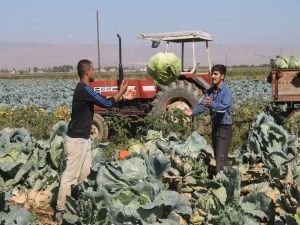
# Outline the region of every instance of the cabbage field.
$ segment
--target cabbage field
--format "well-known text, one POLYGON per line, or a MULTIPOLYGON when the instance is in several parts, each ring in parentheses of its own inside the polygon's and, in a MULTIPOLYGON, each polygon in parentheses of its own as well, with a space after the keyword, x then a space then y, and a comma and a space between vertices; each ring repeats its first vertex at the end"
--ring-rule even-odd
MULTIPOLYGON (((71 105, 73 91, 78 80, 66 79, 1 79, 0 88, 0 107, 6 106, 21 107, 32 105, 42 108, 48 111, 50 111, 60 106, 66 105, 70 107, 71 105)), ((232 81, 228 81, 229 86, 233 92, 234 100, 236 104, 249 99, 260 99, 271 100, 271 84, 267 83, 267 81, 259 80, 234 80, 232 81)))
MULTIPOLYGON (((234 93, 234 129, 239 140, 235 142, 230 156, 232 165, 214 177, 209 176, 215 164, 212 148, 209 143, 209 135, 196 133, 192 127, 182 129, 166 124, 167 127, 156 126, 153 117, 143 120, 143 126, 138 127, 134 135, 129 134, 128 125, 116 120, 112 121, 115 126, 115 136, 106 143, 92 142, 93 163, 91 173, 87 181, 80 185, 78 195, 73 194, 67 199, 66 210, 62 224, 116 224, 139 224, 200 225, 204 224, 223 225, 235 224, 240 225, 282 225, 286 224, 295 225, 300 224, 300 152, 299 139, 296 135, 300 128, 290 129, 284 124, 279 125, 275 109, 269 102, 271 98, 271 85, 265 81, 235 80, 227 82, 234 93), (129 151, 127 157, 120 159, 121 149, 129 151), (263 106, 257 103, 262 102, 263 106)), ((24 128, 27 122, 33 124, 32 129, 37 128, 39 123, 46 123, 34 117, 48 118, 54 114, 55 120, 49 120, 47 135, 39 136, 33 135, 34 131, 19 127, 8 127, 0 130, 0 224, 56 224, 51 218, 57 195, 59 178, 64 168, 62 140, 67 128, 68 117, 64 113, 57 115, 58 109, 70 107, 76 80, 34 79, 2 79, 0 86, 0 115, 3 119, 1 123, 16 117, 24 128), (21 115, 16 115, 17 111, 21 111, 21 115)))

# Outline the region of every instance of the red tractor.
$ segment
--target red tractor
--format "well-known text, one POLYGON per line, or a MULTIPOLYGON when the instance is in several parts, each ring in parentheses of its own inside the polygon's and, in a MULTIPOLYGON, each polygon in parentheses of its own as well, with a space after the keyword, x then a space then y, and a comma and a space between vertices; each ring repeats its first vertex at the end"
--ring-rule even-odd
MULTIPOLYGON (((177 80, 171 83, 167 86, 161 85, 156 85, 154 81, 148 76, 142 79, 128 79, 128 88, 136 89, 136 99, 129 101, 120 101, 116 106, 109 110, 95 106, 94 111, 95 111, 91 135, 94 138, 99 140, 108 138, 108 128, 104 117, 113 116, 123 116, 137 118, 144 116, 150 113, 157 114, 175 108, 190 108, 197 104, 205 92, 210 86, 211 76, 210 78, 211 64, 208 43, 212 38, 210 34, 199 31, 191 31, 187 32, 175 32, 167 33, 145 34, 140 35, 138 39, 147 39, 152 41, 152 47, 157 47, 161 41, 166 41, 166 52, 168 51, 170 43, 181 43, 181 72, 177 80), (195 46, 196 42, 201 42, 205 43, 208 62, 208 67, 205 71, 200 73, 196 67, 195 46), (184 68, 184 52, 186 44, 192 44, 193 64, 192 68, 188 70, 184 68)), ((108 97, 114 95, 118 90, 119 86, 124 78, 123 76, 122 57, 121 37, 117 35, 119 39, 119 80, 97 80, 93 82, 91 86, 96 92, 108 97)))

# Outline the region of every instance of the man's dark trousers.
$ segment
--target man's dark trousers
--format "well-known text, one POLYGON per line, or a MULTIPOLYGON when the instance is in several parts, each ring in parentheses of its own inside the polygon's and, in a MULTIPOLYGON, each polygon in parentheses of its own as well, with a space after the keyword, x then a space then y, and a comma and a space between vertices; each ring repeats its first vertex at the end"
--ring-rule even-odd
POLYGON ((216 163, 216 173, 220 172, 224 167, 229 165, 229 161, 228 156, 230 145, 232 137, 232 125, 217 125, 212 127, 212 142, 216 163))

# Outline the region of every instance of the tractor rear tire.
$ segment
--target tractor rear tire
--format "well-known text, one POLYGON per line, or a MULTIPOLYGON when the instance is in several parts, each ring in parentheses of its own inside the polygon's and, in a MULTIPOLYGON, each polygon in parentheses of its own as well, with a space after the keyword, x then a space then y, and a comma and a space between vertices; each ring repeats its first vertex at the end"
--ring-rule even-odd
POLYGON ((93 121, 92 124, 91 135, 90 135, 92 140, 93 139, 99 141, 106 140, 108 136, 108 127, 106 123, 104 118, 100 115, 96 113, 94 113, 93 121))
POLYGON ((156 97, 152 103, 153 106, 151 111, 154 115, 158 115, 165 111, 172 109, 179 108, 177 109, 191 108, 195 106, 199 101, 203 95, 203 91, 198 88, 194 84, 184 80, 178 80, 174 82, 173 82, 168 86, 160 86, 161 90, 157 93, 156 97))

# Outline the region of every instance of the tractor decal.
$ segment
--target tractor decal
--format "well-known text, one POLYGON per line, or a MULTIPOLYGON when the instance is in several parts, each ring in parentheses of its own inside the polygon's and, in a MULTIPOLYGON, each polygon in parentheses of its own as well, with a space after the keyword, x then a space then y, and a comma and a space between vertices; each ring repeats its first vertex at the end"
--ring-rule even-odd
POLYGON ((108 86, 106 87, 94 87, 94 89, 96 92, 101 94, 102 93, 107 92, 111 92, 118 91, 118 87, 116 86, 108 86))
POLYGON ((142 86, 142 90, 145 91, 156 91, 156 87, 154 86, 142 86))

